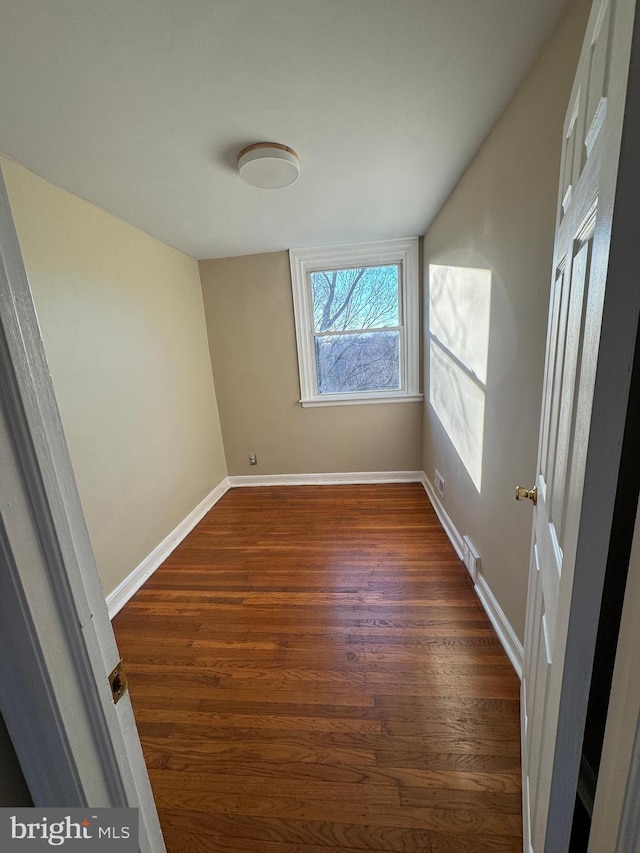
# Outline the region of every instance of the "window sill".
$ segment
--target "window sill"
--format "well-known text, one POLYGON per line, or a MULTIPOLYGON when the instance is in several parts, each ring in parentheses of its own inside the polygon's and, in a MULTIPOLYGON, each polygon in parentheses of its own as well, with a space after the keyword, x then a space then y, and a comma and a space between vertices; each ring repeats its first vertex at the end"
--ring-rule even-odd
POLYGON ((390 395, 378 395, 376 394, 364 396, 331 396, 327 395, 313 399, 299 401, 302 407, 346 406, 353 405, 390 403, 406 403, 423 401, 424 398, 423 394, 400 394, 390 395))

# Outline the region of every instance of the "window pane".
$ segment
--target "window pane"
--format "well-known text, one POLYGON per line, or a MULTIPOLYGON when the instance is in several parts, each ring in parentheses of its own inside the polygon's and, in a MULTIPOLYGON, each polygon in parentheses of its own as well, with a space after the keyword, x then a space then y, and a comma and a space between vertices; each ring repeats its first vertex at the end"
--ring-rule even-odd
POLYGON ((399 270, 398 265, 390 265, 314 272, 310 274, 314 316, 314 331, 338 331, 399 325, 399 302, 398 298, 399 270))
POLYGON ((322 336, 315 339, 318 390, 320 394, 384 390, 398 390, 400 386, 399 367, 399 332, 395 331, 322 336))

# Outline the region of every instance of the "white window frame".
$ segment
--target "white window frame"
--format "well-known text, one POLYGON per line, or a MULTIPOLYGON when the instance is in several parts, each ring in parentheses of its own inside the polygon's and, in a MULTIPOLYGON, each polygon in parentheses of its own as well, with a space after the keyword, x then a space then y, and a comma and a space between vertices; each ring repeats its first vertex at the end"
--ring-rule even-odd
POLYGON ((378 403, 387 402, 410 402, 423 400, 423 396, 419 391, 419 303, 418 238, 405 238, 378 242, 289 250, 290 260, 301 396, 300 402, 303 407, 378 403), (314 339, 313 304, 309 274, 320 271, 334 270, 397 264, 399 271, 400 389, 395 390, 320 394, 318 390, 314 339))

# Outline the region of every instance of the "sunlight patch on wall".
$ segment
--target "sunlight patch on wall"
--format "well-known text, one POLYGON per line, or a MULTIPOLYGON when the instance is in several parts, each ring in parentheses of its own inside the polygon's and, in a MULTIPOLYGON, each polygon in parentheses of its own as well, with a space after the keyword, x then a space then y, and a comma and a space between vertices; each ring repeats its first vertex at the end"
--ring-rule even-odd
POLYGON ((490 315, 491 271, 487 269, 430 265, 430 334, 484 385, 487 380, 487 367, 490 315))
POLYGON ((481 492, 485 402, 490 321, 491 271, 486 269, 437 265, 430 265, 429 295, 430 315, 430 402, 448 435, 477 490, 481 492))

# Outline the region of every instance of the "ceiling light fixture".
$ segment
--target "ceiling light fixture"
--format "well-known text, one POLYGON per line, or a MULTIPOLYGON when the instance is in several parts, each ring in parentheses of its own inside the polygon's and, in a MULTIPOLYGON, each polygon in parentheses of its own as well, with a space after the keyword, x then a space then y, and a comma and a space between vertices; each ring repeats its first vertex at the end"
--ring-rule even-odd
POLYGON ((295 151, 287 146, 278 143, 268 142, 250 144, 238 154, 238 168, 241 178, 247 183, 255 187, 268 189, 285 187, 295 182, 299 176, 300 168, 298 157, 295 151))

